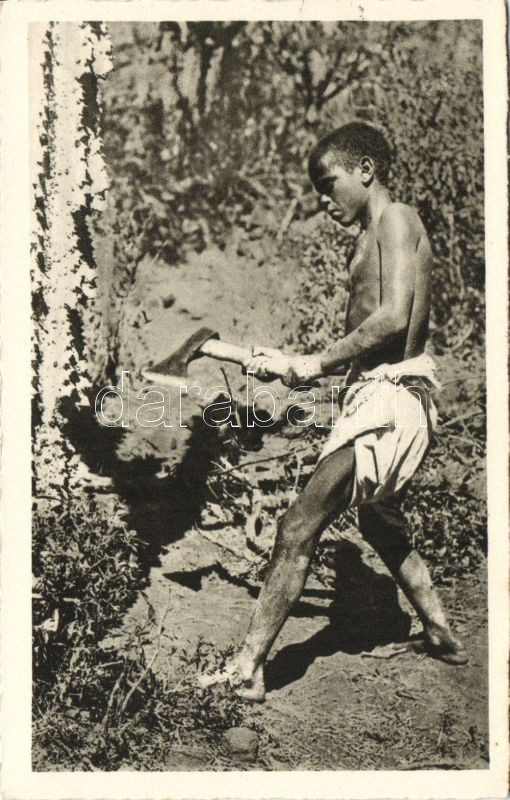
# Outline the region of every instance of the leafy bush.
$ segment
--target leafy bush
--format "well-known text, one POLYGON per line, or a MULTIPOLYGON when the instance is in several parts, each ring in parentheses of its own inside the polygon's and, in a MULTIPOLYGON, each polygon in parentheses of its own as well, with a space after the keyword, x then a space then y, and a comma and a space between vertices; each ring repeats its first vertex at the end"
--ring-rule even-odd
POLYGON ((222 754, 223 745, 221 736, 223 732, 245 722, 249 709, 225 686, 202 690, 197 687, 195 665, 182 657, 180 678, 172 685, 153 672, 144 657, 142 643, 148 637, 146 632, 125 640, 123 644, 108 651, 109 663, 96 662, 88 673, 89 682, 96 691, 95 697, 76 705, 55 704, 44 713, 35 715, 33 736, 35 760, 34 769, 78 770, 167 769, 174 767, 180 756, 173 751, 187 741, 202 747, 207 754, 217 760, 222 754), (102 703, 103 715, 97 716, 98 700, 102 703), (108 680, 99 677, 107 674, 108 680))
POLYGON ((180 653, 180 670, 170 685, 154 668, 162 636, 168 636, 164 627, 168 608, 156 625, 156 612, 149 604, 146 621, 137 625, 131 633, 114 632, 144 582, 138 559, 139 542, 122 521, 123 509, 115 498, 108 510, 87 496, 74 496, 72 502, 36 512, 34 519, 33 550, 34 592, 34 641, 33 645, 34 769, 72 769, 165 768, 175 743, 190 735, 209 745, 217 739, 220 752, 222 731, 241 723, 245 715, 242 704, 226 687, 200 691, 196 682, 197 664, 220 667, 228 654, 212 657, 212 648, 201 643, 194 658, 180 653), (151 648, 154 654, 149 660, 146 653, 151 648))
POLYGON ((142 575, 137 555, 139 547, 134 532, 127 529, 122 519, 122 508, 118 500, 112 508, 101 508, 91 496, 74 494, 72 498, 62 493, 60 501, 49 506, 36 505, 33 521, 34 629, 34 689, 38 705, 44 707, 57 697, 62 701, 90 692, 90 671, 94 669, 98 645, 113 625, 118 623, 141 583, 142 575))
POLYGON ((423 478, 412 484, 410 494, 406 502, 407 517, 413 544, 430 565, 433 576, 438 582, 444 582, 453 577, 464 577, 475 570, 481 563, 487 552, 486 510, 483 503, 463 488, 453 486, 444 473, 440 476, 436 470, 431 475, 427 469, 423 478))
POLYGON ((465 404, 461 403, 462 412, 454 416, 443 414, 443 424, 439 429, 431 450, 411 486, 405 505, 413 543, 431 565, 436 580, 447 581, 453 577, 459 578, 475 571, 487 554, 487 510, 485 460, 485 406, 483 393, 479 392, 474 410, 465 404))
POLYGON ((479 321, 474 331, 473 344, 479 345, 483 337, 484 248, 484 211, 483 124, 481 28, 476 21, 461 26, 436 23, 420 27, 420 48, 409 46, 398 33, 383 56, 388 68, 382 70, 375 83, 384 98, 382 106, 374 110, 373 118, 387 130, 394 148, 395 163, 391 179, 397 197, 417 207, 429 234, 435 259, 435 289, 432 300, 434 317, 441 326, 453 317, 465 319, 477 312, 479 321), (426 56, 427 46, 423 44, 440 49, 440 58, 426 56))

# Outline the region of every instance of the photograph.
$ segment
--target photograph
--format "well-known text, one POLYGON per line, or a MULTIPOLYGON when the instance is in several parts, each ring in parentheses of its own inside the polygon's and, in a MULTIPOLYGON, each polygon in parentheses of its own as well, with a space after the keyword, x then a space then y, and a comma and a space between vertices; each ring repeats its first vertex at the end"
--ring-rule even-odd
MULTIPOLYGON (((502 374, 495 417, 489 398, 498 391, 490 365, 506 361, 506 308, 496 314, 507 291, 506 252, 497 263, 489 246, 491 151, 487 114, 490 49, 483 15, 401 14, 395 2, 389 18, 298 18, 235 13, 139 15, 133 2, 130 14, 101 13, 101 2, 82 15, 32 14, 25 24, 27 110, 24 197, 29 243, 18 271, 26 270, 27 346, 18 357, 27 373, 27 497, 30 531, 3 525, 4 537, 18 536, 29 567, 30 659, 28 770, 45 797, 110 797, 100 774, 119 773, 164 773, 239 777, 239 789, 212 790, 212 796, 242 797, 248 774, 304 776, 303 788, 252 797, 331 797, 312 782, 317 775, 418 774, 489 777, 508 746, 494 731, 495 668, 501 671, 500 709, 506 715, 504 653, 492 654, 497 629, 505 651, 507 586, 494 598, 490 559, 506 564, 507 517, 494 518, 507 496, 507 418, 507 375, 502 374), (86 790, 51 795, 47 779, 96 772, 86 790), (500 423, 499 476, 488 468, 488 436, 500 423), (499 334, 499 356, 487 342, 499 334)), ((7 320, 24 331, 24 311, 10 303, 7 320)), ((506 203, 506 164, 499 162, 499 190, 506 203)), ((198 789, 156 796, 206 797, 198 789)), ((1 471, 8 472, 9 433, 1 471)), ((497 224, 507 225, 502 202, 497 224)))

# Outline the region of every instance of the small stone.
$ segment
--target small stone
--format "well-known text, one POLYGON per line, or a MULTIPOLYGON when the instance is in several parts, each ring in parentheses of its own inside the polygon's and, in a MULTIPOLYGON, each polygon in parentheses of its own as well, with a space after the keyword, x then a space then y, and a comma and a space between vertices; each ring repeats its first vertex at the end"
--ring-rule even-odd
POLYGON ((258 736, 254 731, 244 726, 232 728, 225 732, 224 738, 232 752, 241 757, 247 760, 253 759, 256 757, 258 745, 258 736))

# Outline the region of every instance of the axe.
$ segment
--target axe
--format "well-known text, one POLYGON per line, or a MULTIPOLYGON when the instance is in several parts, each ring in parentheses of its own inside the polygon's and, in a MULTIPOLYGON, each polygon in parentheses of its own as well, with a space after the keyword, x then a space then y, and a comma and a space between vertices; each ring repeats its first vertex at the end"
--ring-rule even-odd
POLYGON ((202 327, 185 340, 176 350, 156 365, 144 367, 141 374, 148 380, 158 383, 170 385, 181 385, 186 383, 188 376, 188 364, 201 356, 207 356, 219 360, 226 361, 244 366, 248 364, 252 357, 252 348, 245 348, 219 340, 219 334, 211 329, 202 327))

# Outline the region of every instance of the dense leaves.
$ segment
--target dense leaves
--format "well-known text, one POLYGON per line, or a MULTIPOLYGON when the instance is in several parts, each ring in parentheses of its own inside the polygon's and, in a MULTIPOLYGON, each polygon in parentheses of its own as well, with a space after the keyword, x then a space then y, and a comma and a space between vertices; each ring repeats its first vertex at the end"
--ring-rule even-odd
POLYGON ((55 691, 55 681, 62 700, 71 695, 81 695, 90 690, 89 677, 85 668, 91 657, 90 649, 94 650, 112 626, 117 623, 129 602, 133 600, 135 589, 141 578, 137 557, 138 546, 134 533, 126 529, 119 502, 108 507, 97 505, 90 496, 75 493, 72 503, 67 503, 67 495, 62 491, 59 501, 52 503, 44 512, 40 505, 34 513, 33 539, 34 609, 35 640, 34 647, 34 674, 36 692, 55 691))

